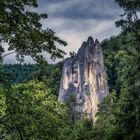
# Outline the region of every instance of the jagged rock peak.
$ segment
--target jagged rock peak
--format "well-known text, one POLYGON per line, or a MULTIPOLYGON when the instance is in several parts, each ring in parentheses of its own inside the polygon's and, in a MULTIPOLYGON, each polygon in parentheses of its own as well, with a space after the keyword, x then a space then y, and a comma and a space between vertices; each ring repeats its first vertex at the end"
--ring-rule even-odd
POLYGON ((92 37, 90 36, 87 41, 88 44, 94 44, 94 41, 92 37))
POLYGON ((96 38, 95 43, 92 37, 89 37, 87 41, 83 43, 78 52, 75 56, 67 59, 64 62, 60 87, 59 96, 59 101, 64 102, 72 95, 74 95, 76 99, 76 104, 73 109, 81 113, 81 117, 82 116, 86 114, 86 116, 92 118, 93 118, 94 122, 96 119, 95 115, 98 110, 98 104, 103 101, 104 97, 107 95, 108 91, 108 86, 106 78, 106 74, 105 70, 104 65, 102 50, 101 46, 98 40, 96 38))
POLYGON ((88 37, 87 41, 84 41, 82 45, 82 46, 85 45, 88 47, 88 46, 92 45, 93 46, 100 45, 100 43, 97 38, 94 43, 94 39, 90 36, 91 37, 88 37))

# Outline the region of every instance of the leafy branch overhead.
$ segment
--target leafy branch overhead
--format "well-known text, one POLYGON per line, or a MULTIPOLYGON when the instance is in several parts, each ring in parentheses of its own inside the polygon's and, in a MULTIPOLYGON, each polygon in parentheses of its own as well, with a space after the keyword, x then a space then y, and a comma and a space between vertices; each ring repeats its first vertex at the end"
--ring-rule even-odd
POLYGON ((120 16, 125 18, 119 20, 119 21, 116 22, 116 26, 119 27, 123 28, 121 29, 126 29, 131 28, 138 19, 138 13, 140 10, 140 1, 138 0, 115 0, 116 4, 117 3, 122 9, 123 7, 124 13, 120 16))
MULTIPOLYGON (((33 57, 34 58, 39 54, 45 51, 51 54, 51 58, 57 58, 55 57, 61 58, 64 54, 65 56, 65 52, 57 48, 57 43, 61 45, 66 46, 67 44, 66 42, 62 40, 54 34, 56 33, 51 30, 52 29, 42 29, 42 25, 40 21, 43 19, 43 20, 47 19, 48 15, 43 13, 39 14, 35 12, 32 11, 33 8, 37 8, 38 6, 37 1, 35 0, 13 0, 15 1, 7 0, 4 0, 0 1, 0 43, 4 42, 8 43, 9 46, 8 50, 14 50, 17 54, 18 61, 19 60, 25 56, 23 55, 29 55, 33 57)), ((1 47, 2 49, 2 44, 1 47)))

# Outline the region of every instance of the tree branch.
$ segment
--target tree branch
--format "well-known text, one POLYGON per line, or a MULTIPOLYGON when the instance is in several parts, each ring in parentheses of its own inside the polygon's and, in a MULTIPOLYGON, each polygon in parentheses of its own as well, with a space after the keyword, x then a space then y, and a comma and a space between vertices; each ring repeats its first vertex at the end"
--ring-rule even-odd
POLYGON ((3 58, 11 54, 15 53, 17 52, 12 52, 8 53, 2 56, 1 58, 3 58))

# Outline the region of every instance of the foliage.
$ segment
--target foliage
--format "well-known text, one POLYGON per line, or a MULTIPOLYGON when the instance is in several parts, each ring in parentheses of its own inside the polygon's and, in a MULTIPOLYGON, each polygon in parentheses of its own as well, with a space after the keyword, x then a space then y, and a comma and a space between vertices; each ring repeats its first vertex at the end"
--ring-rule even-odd
POLYGON ((74 126, 73 125, 72 131, 70 135, 67 139, 68 140, 93 140, 94 133, 93 128, 93 121, 90 119, 84 119, 86 120, 79 121, 78 120, 74 126))
POLYGON ((7 80, 8 78, 10 82, 14 84, 20 83, 24 83, 31 80, 37 80, 42 82, 49 88, 51 93, 58 96, 59 86, 60 86, 61 72, 63 62, 60 62, 56 64, 46 64, 48 63, 42 64, 22 64, 24 65, 16 64, 13 65, 9 64, 10 65, 5 64, 3 68, 3 73, 5 76, 7 80))
POLYGON ((42 57, 41 52, 46 51, 51 54, 51 58, 56 58, 56 57, 60 58, 66 53, 60 49, 56 47, 56 43, 66 46, 66 42, 60 39, 59 37, 55 36, 55 32, 54 32, 50 29, 45 29, 45 31, 42 27, 41 20, 43 20, 47 18, 47 14, 43 13, 39 14, 35 12, 33 12, 32 8, 37 8, 38 6, 37 0, 19 0, 21 1, 15 0, 14 1, 8 0, 1 0, 0 3, 0 40, 1 46, 0 44, 0 49, 3 49, 2 45, 2 41, 8 43, 9 47, 8 49, 13 51, 16 52, 17 58, 18 60, 22 61, 25 55, 29 55, 33 57, 35 59, 34 60, 38 61, 43 58, 42 57))
POLYGON ((115 135, 116 129, 116 120, 115 111, 114 109, 117 103, 118 99, 116 96, 116 94, 114 90, 113 92, 109 94, 99 106, 99 112, 96 114, 97 120, 94 127, 94 140, 109 140, 114 139, 118 136, 115 135))
POLYGON ((123 8, 124 12, 121 16, 125 18, 119 20, 119 21, 116 22, 116 26, 120 27, 119 26, 124 30, 127 29, 128 31, 128 28, 132 28, 132 27, 134 24, 138 19, 137 11, 138 13, 140 10, 140 4, 139 0, 115 0, 116 4, 117 2, 119 6, 123 8))
MULTIPOLYGON (((48 18, 46 14, 38 14, 29 10, 29 8, 37 7, 37 3, 36 0, 22 1, 24 0, 16 1, 2 0, 4 1, 0 1, 0 31, 1 43, 4 41, 9 43, 9 49, 13 50, 17 53, 17 57, 20 61, 26 55, 31 55, 40 64, 32 65, 33 64, 25 65, 5 65, 3 70, 2 58, 2 53, 4 50, 2 46, 0 46, 0 120, 0 139, 17 140, 22 140, 26 139, 33 140, 45 139, 52 140, 113 140, 139 140, 140 134, 140 61, 140 20, 137 15, 140 10, 140 4, 139 0, 115 0, 118 5, 124 9, 124 13, 119 21, 115 24, 123 29, 121 34, 115 37, 112 37, 103 41, 102 45, 107 73, 109 86, 109 94, 99 106, 98 112, 96 116, 97 120, 94 125, 91 119, 81 119, 77 113, 72 109, 76 104, 75 99, 72 95, 65 105, 58 102, 57 100, 61 71, 63 62, 54 65, 50 65, 44 61, 43 57, 37 54, 43 51, 49 52, 53 58, 62 56, 64 52, 55 47, 55 42, 65 45, 67 44, 55 36, 54 32, 48 29, 47 30, 43 30, 39 20, 48 18)), ((71 53, 72 58, 75 53, 71 53)))
POLYGON ((117 92, 118 94, 120 89, 120 84, 122 83, 117 82, 118 74, 117 76, 117 71, 118 61, 115 56, 116 56, 119 50, 122 49, 123 49, 123 35, 120 35, 116 37, 112 37, 109 39, 107 39, 101 42, 101 45, 103 49, 104 58, 106 69, 109 87, 110 92, 115 89, 117 92))
POLYGON ((105 61, 107 65, 108 79, 110 86, 111 84, 110 91, 111 93, 112 90, 114 94, 110 93, 106 98, 103 103, 99 107, 99 112, 97 115, 98 119, 95 126, 95 134, 94 138, 99 139, 128 140, 138 140, 140 135, 140 111, 139 107, 140 103, 140 62, 139 64, 140 56, 140 39, 139 41, 140 33, 140 21, 137 16, 137 13, 140 9, 140 2, 137 0, 132 1, 130 0, 116 0, 121 7, 123 7, 125 13, 122 15, 127 17, 117 22, 117 25, 122 27, 123 31, 119 36, 104 42, 103 43, 105 57, 105 61), (114 101, 110 100, 106 100, 113 96, 114 101), (108 52, 111 50, 111 53, 108 52))
POLYGON ((48 92, 51 92, 47 89, 46 89, 44 84, 40 82, 36 81, 30 81, 29 83, 23 84, 19 84, 15 86, 11 87, 10 93, 8 89, 4 91, 1 89, 0 95, 3 96, 3 100, 1 100, 1 105, 2 105, 0 109, 2 115, 0 117, 0 127, 1 132, 0 134, 1 138, 6 139, 32 139, 42 139, 48 139, 57 140, 62 139, 63 135, 62 134, 67 131, 68 125, 68 121, 66 113, 66 108, 62 105, 56 101, 56 97, 55 97, 48 92))

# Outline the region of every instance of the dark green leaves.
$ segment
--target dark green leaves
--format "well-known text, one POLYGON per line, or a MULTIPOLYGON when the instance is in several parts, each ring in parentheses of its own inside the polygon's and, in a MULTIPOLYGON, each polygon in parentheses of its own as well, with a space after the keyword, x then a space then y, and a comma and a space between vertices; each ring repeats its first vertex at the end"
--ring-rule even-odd
POLYGON ((55 34, 52 30, 48 29, 42 29, 41 19, 45 19, 49 16, 45 13, 38 14, 30 9, 35 8, 38 6, 36 0, 29 0, 27 1, 23 0, 17 1, 2 0, 0 4, 0 35, 1 41, 7 42, 9 45, 9 50, 14 50, 17 54, 18 61, 23 59, 25 55, 29 55, 34 58, 35 58, 37 54, 41 54, 44 50, 51 54, 51 58, 54 59, 58 57, 58 58, 62 58, 65 54, 65 52, 58 48, 57 47, 58 44, 65 46, 67 45, 65 41, 61 40, 59 37, 55 36, 55 34))
POLYGON ((123 8, 124 12, 121 16, 125 19, 120 19, 120 20, 116 22, 116 26, 119 27, 121 27, 123 29, 127 29, 131 28, 138 19, 138 15, 137 15, 140 10, 140 1, 138 0, 115 0, 118 5, 123 8))

